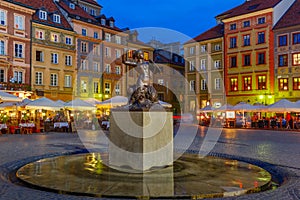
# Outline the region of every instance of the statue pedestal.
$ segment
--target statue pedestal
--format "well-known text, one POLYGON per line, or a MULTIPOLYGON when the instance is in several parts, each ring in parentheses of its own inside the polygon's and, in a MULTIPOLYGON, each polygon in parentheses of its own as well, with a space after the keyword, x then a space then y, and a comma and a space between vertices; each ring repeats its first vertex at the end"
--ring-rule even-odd
POLYGON ((120 168, 124 170, 142 172, 146 171, 152 168, 162 168, 173 164, 173 123, 172 112, 160 111, 127 111, 112 110, 110 118, 109 165, 114 168, 120 168))

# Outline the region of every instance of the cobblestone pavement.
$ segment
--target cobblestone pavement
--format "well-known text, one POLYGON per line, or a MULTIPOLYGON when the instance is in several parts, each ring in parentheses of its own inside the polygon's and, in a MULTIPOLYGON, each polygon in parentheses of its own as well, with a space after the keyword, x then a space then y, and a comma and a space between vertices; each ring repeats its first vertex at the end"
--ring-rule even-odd
MULTIPOLYGON (((271 200, 276 199, 280 200, 287 199, 300 199, 300 132, 286 131, 279 131, 244 129, 224 129, 216 145, 211 153, 212 155, 231 158, 248 162, 258 165, 276 175, 278 181, 283 183, 279 188, 259 193, 251 194, 235 197, 223 198, 226 199, 258 199, 271 200)), ((0 199, 11 200, 17 199, 24 200, 38 199, 45 200, 51 200, 55 199, 60 200, 70 199, 74 200, 85 199, 97 199, 92 197, 86 197, 67 195, 48 192, 38 190, 20 186, 9 181, 10 177, 12 171, 27 163, 41 158, 78 152, 84 152, 85 148, 77 134, 63 133, 42 133, 44 134, 20 135, 1 135, 0 138, 0 199)), ((189 149, 189 153, 197 153, 204 137, 207 129, 203 127, 200 127, 198 134, 193 143, 189 149)), ((108 147, 103 146, 103 151, 108 147)))

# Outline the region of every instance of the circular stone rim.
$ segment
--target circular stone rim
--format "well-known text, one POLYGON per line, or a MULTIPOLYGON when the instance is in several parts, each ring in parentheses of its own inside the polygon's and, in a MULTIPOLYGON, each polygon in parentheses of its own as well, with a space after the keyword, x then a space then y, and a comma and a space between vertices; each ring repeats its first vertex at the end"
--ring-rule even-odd
MULTIPOLYGON (((81 192, 68 191, 52 188, 50 188, 43 186, 31 183, 19 177, 18 173, 21 169, 30 164, 38 162, 42 160, 53 159, 61 157, 73 156, 78 155, 86 155, 92 153, 78 153, 80 154, 61 155, 50 157, 43 158, 26 164, 20 167, 15 171, 15 175, 18 180, 23 184, 21 185, 31 188, 49 192, 53 192, 59 194, 65 194, 77 196, 101 197, 108 198, 106 197, 115 198, 121 197, 124 198, 139 198, 137 199, 144 198, 168 198, 172 199, 189 198, 195 199, 210 198, 217 198, 228 197, 239 196, 252 193, 257 193, 271 189, 273 176, 270 172, 261 167, 251 163, 234 159, 226 158, 215 156, 208 156, 208 157, 217 159, 235 161, 239 163, 244 163, 249 164, 267 172, 271 177, 266 183, 259 186, 258 187, 246 188, 239 191, 229 191, 212 193, 200 194, 191 194, 183 195, 179 194, 179 195, 174 194, 173 196, 159 196, 147 195, 143 196, 125 195, 112 195, 81 192)), ((195 156, 195 154, 186 153, 181 157, 190 156, 195 156)))

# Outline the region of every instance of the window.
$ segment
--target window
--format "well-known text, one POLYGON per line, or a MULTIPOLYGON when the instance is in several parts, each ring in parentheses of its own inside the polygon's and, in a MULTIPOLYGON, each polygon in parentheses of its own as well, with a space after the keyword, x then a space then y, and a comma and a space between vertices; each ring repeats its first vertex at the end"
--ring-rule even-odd
POLYGON ((36 61, 43 62, 44 62, 44 55, 43 51, 41 51, 37 50, 36 53, 36 61))
POLYGON ((117 84, 115 86, 115 93, 116 95, 120 95, 121 91, 120 90, 120 86, 121 85, 117 84))
POLYGON ((243 55, 243 66, 250 66, 251 64, 251 55, 249 54, 245 54, 247 55, 243 55))
POLYGON ((110 27, 114 27, 114 21, 110 20, 112 21, 109 21, 109 23, 110 27))
POLYGON ((72 66, 72 56, 70 55, 66 55, 65 58, 65 65, 68 66, 72 66))
POLYGON ((39 18, 42 20, 47 20, 47 12, 45 11, 40 10, 39 13, 39 18))
POLYGON ((201 82, 201 90, 207 90, 207 83, 206 79, 202 79, 201 82))
POLYGON ((90 9, 90 13, 92 16, 96 16, 96 10, 94 9, 90 9))
POLYGON ((81 52, 87 52, 87 43, 85 42, 81 42, 81 52))
POLYGON ((81 4, 81 8, 86 12, 88 11, 87 7, 82 5, 81 4))
POLYGON ((65 36, 65 43, 68 45, 72 45, 72 38, 67 36, 66 38, 65 36))
POLYGON ((245 28, 246 27, 250 27, 250 21, 248 20, 243 22, 243 27, 245 28))
POLYGON ((58 54, 56 53, 51 53, 51 63, 54 64, 58 64, 58 54))
POLYGON ((64 87, 72 87, 72 76, 70 75, 65 75, 64 83, 64 87))
POLYGON ((111 57, 111 49, 109 47, 105 47, 105 57, 111 57))
POLYGON ((94 37, 95 39, 99 39, 99 33, 98 32, 94 32, 94 37))
POLYGON ((87 81, 83 80, 81 80, 81 91, 82 93, 86 93, 87 91, 87 81))
POLYGON ((257 78, 257 88, 258 90, 262 90, 266 89, 266 76, 264 75, 259 75, 257 78))
POLYGON ((206 70, 206 59, 201 59, 200 62, 200 70, 206 70))
POLYGON ((279 55, 278 58, 278 66, 281 67, 289 65, 288 64, 288 55, 286 54, 282 55, 279 55))
POLYGON ((7 12, 3 10, 0 10, 0 25, 5 26, 7 24, 6 21, 7 16, 7 12))
POLYGON ((110 94, 111 93, 110 90, 110 84, 109 83, 105 83, 105 89, 104 90, 105 94, 110 94))
POLYGON ((294 54, 293 55, 293 65, 300 65, 300 53, 296 53, 294 54))
POLYGON ((189 71, 191 72, 195 71, 195 61, 193 60, 189 62, 189 71))
POLYGON ((119 36, 115 36, 115 41, 117 44, 121 44, 121 37, 119 36))
POLYGON ((262 17, 258 18, 258 24, 264 24, 265 22, 265 17, 262 17))
POLYGON ((105 41, 110 42, 111 42, 111 34, 109 33, 105 33, 105 41))
POLYGON ((0 55, 5 55, 5 51, 6 49, 5 45, 5 41, 1 40, 0 41, 0 55))
POLYGON ((230 59, 230 67, 232 68, 237 67, 237 56, 231 56, 230 59))
POLYGON ((122 74, 121 73, 121 67, 120 66, 116 66, 115 68, 117 76, 118 75, 122 74))
POLYGON ((23 44, 15 44, 15 50, 14 48, 15 52, 15 57, 18 58, 23 58, 23 44))
POLYGON ((99 63, 95 62, 94 61, 93 68, 94 72, 100 72, 99 63))
POLYGON ((220 51, 221 49, 221 45, 220 44, 216 44, 214 47, 215 51, 220 51))
POLYGON ((252 90, 252 78, 250 77, 243 77, 243 90, 246 91, 252 90))
POLYGON ((164 79, 158 79, 158 84, 160 85, 164 85, 164 79))
POLYGON ((201 45, 201 53, 205 53, 207 50, 207 46, 205 45, 201 45))
POLYGON ((24 17, 19 15, 15 15, 14 20, 14 26, 15 28, 20 30, 24 30, 24 17))
POLYGON ((190 83, 190 91, 194 92, 195 90, 195 80, 191 80, 190 83))
POLYGON ((50 86, 57 86, 58 84, 58 75, 54 73, 51 73, 50 78, 50 86))
POLYGON ((244 46, 250 46, 250 35, 245 35, 243 36, 244 42, 244 46))
POLYGON ((300 42, 300 33, 294 33, 293 36, 293 44, 299 44, 300 42))
POLYGON ((44 35, 44 31, 40 30, 36 30, 35 33, 35 38, 43 40, 45 39, 44 35))
POLYGON ((221 78, 215 78, 215 90, 220 90, 221 88, 221 78))
POLYGON ((81 61, 81 70, 87 70, 87 60, 83 59, 81 61))
POLYGON ((101 21, 101 25, 106 25, 106 19, 102 18, 101 21))
POLYGON ((149 61, 149 52, 143 52, 144 56, 144 60, 147 61, 149 61))
POLYGON ((83 36, 87 36, 87 31, 84 27, 82 30, 82 34, 83 36))
POLYGON ((53 21, 56 23, 61 23, 61 20, 60 15, 54 14, 53 17, 53 21))
POLYGON ((221 60, 215 60, 214 62, 214 66, 216 69, 220 69, 221 67, 221 60))
POLYGON ((15 83, 23 83, 23 72, 21 71, 14 71, 14 78, 13 76, 15 83))
POLYGON ((279 46, 287 46, 287 35, 282 35, 278 37, 278 40, 279 46))
POLYGON ((55 33, 51 33, 51 41, 53 42, 57 42, 55 43, 59 42, 59 35, 55 33))
POLYGON ((230 48, 236 48, 237 46, 237 38, 235 37, 231 37, 230 40, 230 46, 229 44, 230 48))
POLYGON ((293 90, 300 90, 300 77, 294 77, 293 80, 293 90))
POLYGON ((35 75, 35 84, 38 85, 42 85, 43 83, 43 73, 41 72, 36 72, 35 75))
POLYGON ((280 78, 278 82, 279 82, 279 90, 282 91, 288 91, 288 78, 280 78))
POLYGON ((69 7, 72 9, 75 9, 75 4, 73 3, 69 3, 69 7))
POLYGON ((258 64, 265 64, 266 63, 265 56, 265 52, 261 53, 258 53, 258 64))
MULTIPOLYGON (((115 53, 116 58, 120 58, 121 56, 121 52, 118 48, 117 50, 116 48, 115 53)), ((145 60, 146 60, 146 59, 145 58, 145 60)))
POLYGON ((265 32, 258 32, 258 44, 260 44, 265 43, 265 32))
POLYGON ((109 74, 110 72, 111 74, 111 68, 110 64, 106 64, 105 68, 105 72, 109 74))
POLYGON ((194 55, 195 51, 195 47, 190 47, 189 49, 190 55, 194 55))
POLYGON ((4 69, 0 69, 0 82, 5 82, 5 70, 4 69))
POLYGON ((94 93, 97 93, 95 94, 99 93, 99 82, 94 82, 94 93))
POLYGON ((230 24, 230 30, 236 30, 237 27, 235 23, 234 24, 230 24))
POLYGON ((238 89, 238 79, 236 78, 230 78, 230 90, 233 91, 237 91, 238 89))

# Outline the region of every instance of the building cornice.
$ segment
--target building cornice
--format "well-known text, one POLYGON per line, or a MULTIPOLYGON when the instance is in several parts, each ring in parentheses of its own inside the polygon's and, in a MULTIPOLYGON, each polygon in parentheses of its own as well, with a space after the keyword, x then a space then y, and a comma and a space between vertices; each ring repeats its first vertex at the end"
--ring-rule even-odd
POLYGON ((223 21, 221 22, 228 23, 229 23, 233 21, 241 20, 247 18, 249 18, 255 16, 262 15, 270 13, 271 13, 275 10, 272 8, 268 8, 270 9, 266 9, 255 12, 245 14, 229 18, 221 20, 223 21))

